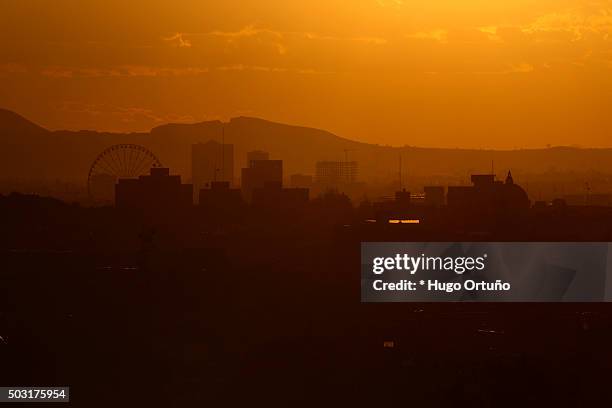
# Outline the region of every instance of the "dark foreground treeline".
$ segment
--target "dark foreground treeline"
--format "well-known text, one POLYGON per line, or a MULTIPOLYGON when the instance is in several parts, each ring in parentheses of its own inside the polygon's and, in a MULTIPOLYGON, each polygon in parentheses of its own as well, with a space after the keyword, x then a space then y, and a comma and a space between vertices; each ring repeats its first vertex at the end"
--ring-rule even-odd
POLYGON ((353 208, 341 197, 329 196, 297 212, 278 213, 247 209, 238 214, 203 214, 197 210, 154 220, 108 208, 82 208, 43 198, 14 195, 0 198, 0 299, 0 335, 1 383, 8 385, 69 385, 74 406, 224 406, 265 404, 279 406, 375 405, 450 406, 586 406, 601 402, 607 391, 608 374, 612 364, 612 310, 605 304, 359 304, 359 242, 367 240, 422 240, 513 239, 545 225, 564 219, 557 238, 606 239, 610 222, 606 214, 547 214, 548 219, 527 214, 522 221, 489 215, 470 228, 464 218, 451 224, 451 216, 438 213, 439 221, 416 226, 362 225, 365 208, 353 208), (382 347, 391 340, 394 348, 382 347))

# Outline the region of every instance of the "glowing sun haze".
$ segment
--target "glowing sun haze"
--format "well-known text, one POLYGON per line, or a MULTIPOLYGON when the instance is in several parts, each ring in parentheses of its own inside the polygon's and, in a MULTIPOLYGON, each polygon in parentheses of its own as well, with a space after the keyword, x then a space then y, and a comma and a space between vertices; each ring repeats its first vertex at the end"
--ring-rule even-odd
POLYGON ((11 109, 48 128, 141 131, 166 122, 187 122, 243 116, 253 116, 281 122, 323 128, 345 137, 380 144, 429 146, 514 148, 553 145, 612 146, 612 1, 544 0, 417 0, 322 0, 296 1, 262 0, 221 1, 3 0, 0 18, 0 106, 11 109))

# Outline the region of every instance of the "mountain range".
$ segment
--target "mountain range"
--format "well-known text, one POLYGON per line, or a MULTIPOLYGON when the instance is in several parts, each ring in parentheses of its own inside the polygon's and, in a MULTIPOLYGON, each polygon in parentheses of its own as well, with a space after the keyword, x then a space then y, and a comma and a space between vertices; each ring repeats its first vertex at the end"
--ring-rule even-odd
MULTIPOLYGON (((395 147, 356 142, 319 129, 276 123, 257 118, 237 117, 226 122, 212 121, 189 124, 167 124, 153 128, 150 132, 130 133, 113 133, 90 131, 49 131, 8 110, 0 109, 0 179, 24 179, 85 181, 90 167, 97 155, 110 145, 121 143, 135 143, 149 148, 173 173, 183 175, 187 181, 191 178, 190 150, 192 144, 212 140, 222 140, 235 146, 235 175, 246 163, 246 152, 253 150, 269 151, 271 159, 283 159, 285 176, 296 173, 314 174, 316 161, 323 160, 355 160, 359 162, 359 178, 367 182, 390 182, 398 179, 400 155, 404 177, 450 177, 466 179, 470 173, 489 172, 493 164, 500 175, 509 169, 515 174, 540 174, 550 172, 596 172, 612 174, 612 148, 596 148, 555 147, 540 149, 494 150, 422 148, 409 146, 395 147)), ((406 129, 406 141, 410 142, 410 129, 406 129)))

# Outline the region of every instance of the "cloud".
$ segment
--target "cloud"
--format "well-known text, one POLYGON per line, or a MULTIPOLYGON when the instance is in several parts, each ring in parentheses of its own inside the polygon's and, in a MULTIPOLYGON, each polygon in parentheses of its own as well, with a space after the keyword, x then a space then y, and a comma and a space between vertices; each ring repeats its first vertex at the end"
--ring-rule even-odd
POLYGON ((0 64, 0 77, 9 76, 7 75, 26 73, 27 71, 26 67, 23 65, 15 63, 4 63, 0 64))
POLYGON ((53 66, 44 68, 39 72, 44 76, 59 79, 82 78, 131 77, 166 77, 197 76, 207 74, 214 72, 237 71, 246 71, 276 73, 311 74, 329 74, 333 72, 321 71, 309 68, 292 68, 268 66, 243 64, 233 64, 210 67, 161 67, 138 65, 126 65, 108 68, 95 68, 69 67, 53 66))
POLYGON ((48 67, 46 68, 45 68, 41 71, 42 75, 47 77, 54 78, 72 78, 74 75, 74 71, 71 69, 59 67, 48 67))
POLYGON ((424 73, 427 75, 440 75, 444 74, 463 75, 498 75, 521 74, 526 74, 535 71, 535 67, 528 63, 524 62, 517 64, 510 64, 504 69, 497 70, 477 71, 478 70, 470 71, 425 71, 424 73))
POLYGON ((292 69, 280 67, 274 67, 253 65, 235 64, 234 65, 220 66, 215 68, 215 70, 222 71, 253 71, 258 72, 281 73, 290 73, 307 75, 326 74, 331 74, 337 72, 327 71, 321 71, 313 69, 292 69))
POLYGON ((526 33, 531 34, 535 34, 549 32, 565 32, 571 34, 573 42, 583 39, 586 34, 595 33, 603 35, 607 37, 612 31, 612 9, 602 8, 593 11, 585 8, 574 8, 559 12, 549 13, 541 16, 528 24, 522 26, 521 30, 526 33))
POLYGON ((201 34, 190 34, 193 35, 207 35, 230 39, 247 38, 256 36, 267 35, 281 39, 286 39, 289 37, 302 37, 310 40, 335 41, 351 41, 378 44, 386 43, 386 39, 375 37, 362 36, 350 37, 335 36, 312 32, 298 31, 277 31, 269 29, 259 28, 252 24, 237 31, 217 31, 201 34))
POLYGON ((518 33, 524 35, 523 39, 536 43, 567 42, 577 42, 594 36, 606 41, 610 39, 612 32, 612 9, 599 6, 599 3, 591 3, 580 7, 576 7, 543 14, 531 20, 521 24, 505 25, 494 25, 478 27, 479 31, 488 35, 490 40, 498 42, 505 42, 516 40, 516 36, 510 38, 509 34, 518 33))
POLYGON ((289 70, 285 68, 272 67, 260 66, 255 66, 239 64, 233 64, 235 65, 221 66, 214 69, 221 71, 250 71, 271 72, 288 72, 289 70))
POLYGON ((315 41, 340 41, 356 42, 366 44, 380 45, 388 43, 385 38, 370 36, 337 36, 312 32, 300 31, 280 31, 258 27, 254 24, 249 24, 238 30, 234 31, 223 31, 217 30, 208 32, 196 33, 178 33, 170 37, 164 38, 164 40, 179 46, 184 43, 191 47, 196 47, 198 42, 205 38, 222 40, 229 44, 235 44, 252 40, 256 40, 256 45, 268 45, 273 47, 279 55, 284 55, 288 52, 289 44, 297 39, 303 39, 315 41))
POLYGON ((510 69, 507 73, 529 73, 534 71, 535 70, 534 66, 525 62, 524 62, 517 65, 512 65, 510 69))
POLYGON ((387 8, 387 7, 394 8, 399 8, 404 5, 405 1, 403 0, 376 0, 376 2, 380 7, 387 8))
POLYGON ((406 35, 407 38, 417 39, 424 40, 431 40, 436 41, 440 43, 448 43, 448 31, 443 29, 435 29, 428 31, 422 31, 409 34, 406 35))
POLYGON ((192 123, 197 120, 191 115, 172 113, 173 112, 161 114, 149 108, 134 106, 120 106, 109 104, 86 103, 75 101, 63 101, 60 106, 60 110, 67 112, 110 119, 124 123, 131 123, 144 121, 147 122, 152 122, 156 124, 163 123, 192 123))
POLYGON ((269 29, 256 27, 253 23, 235 31, 223 31, 217 30, 209 32, 199 33, 178 33, 171 37, 164 39, 168 41, 179 41, 182 46, 192 47, 193 42, 197 38, 215 38, 220 39, 229 43, 234 43, 238 41, 256 38, 262 43, 266 42, 272 45, 276 50, 278 54, 283 55, 287 52, 287 47, 283 41, 284 37, 283 33, 269 29))
POLYGON ((473 72, 474 74, 489 75, 497 75, 520 74, 525 74, 533 72, 536 68, 534 66, 525 62, 517 64, 510 64, 507 69, 497 70, 499 71, 481 71, 473 72))
POLYGON ((375 44, 379 45, 386 44, 387 40, 383 38, 379 37, 370 37, 366 36, 348 37, 323 35, 311 32, 296 32, 291 34, 301 36, 310 40, 335 41, 341 41, 358 42, 368 44, 375 44))
MULTIPOLYGON (((494 56, 500 58, 499 62, 507 64, 508 68, 491 71, 474 69, 465 71, 483 74, 499 74, 530 73, 538 68, 555 69, 566 69, 579 67, 587 69, 595 67, 609 69, 612 65, 612 11, 608 2, 587 2, 580 6, 553 11, 513 24, 492 24, 473 27, 431 27, 405 35, 405 38, 431 41, 445 47, 436 50, 431 61, 445 60, 449 56, 448 63, 453 65, 466 64, 487 67, 490 63, 484 55, 494 56), (454 50, 458 50, 462 44, 466 46, 461 54, 452 57, 454 50)), ((426 66, 423 71, 438 73, 453 71, 426 66)))
POLYGON ((191 42, 187 39, 184 38, 184 33, 181 33, 177 32, 172 36, 168 37, 164 37, 163 40, 171 43, 175 46, 182 48, 189 48, 192 46, 191 42))
MULTIPOLYGON (((232 39, 250 37, 257 36, 262 34, 266 34, 281 38, 283 37, 282 33, 277 31, 261 28, 256 28, 255 24, 250 24, 237 31, 214 31, 202 34, 200 35, 206 35, 232 39)), ((198 35, 197 33, 192 35, 198 35)))
POLYGON ((484 26, 482 27, 478 27, 477 30, 482 33, 486 35, 488 40, 494 42, 503 42, 502 38, 500 37, 498 33, 499 27, 497 26, 484 26))
POLYGON ((205 67, 161 67, 138 65, 125 65, 109 68, 95 68, 69 67, 53 66, 42 69, 41 74, 48 77, 55 78, 91 78, 114 77, 158 77, 181 76, 195 76, 208 73, 209 69, 205 67))
POLYGON ((128 76, 137 77, 156 77, 179 76, 195 76, 209 73, 209 68, 205 67, 159 67, 135 65, 129 65, 120 67, 120 72, 124 73, 128 76))

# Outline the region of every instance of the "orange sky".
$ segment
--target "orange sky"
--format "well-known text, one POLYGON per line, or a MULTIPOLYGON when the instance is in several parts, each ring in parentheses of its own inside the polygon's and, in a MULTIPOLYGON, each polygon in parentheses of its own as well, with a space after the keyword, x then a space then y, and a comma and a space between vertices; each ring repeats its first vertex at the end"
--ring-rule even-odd
POLYGON ((266 0, 217 1, 3 0, 0 21, 0 107, 11 109, 50 129, 146 130, 169 121, 196 121, 244 115, 327 129, 344 137, 381 144, 429 146, 511 148, 556 145, 612 146, 612 1, 544 0, 356 0, 352 1, 324 0, 294 1, 266 0))

